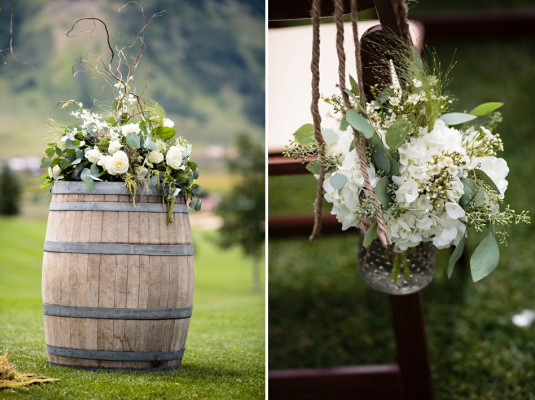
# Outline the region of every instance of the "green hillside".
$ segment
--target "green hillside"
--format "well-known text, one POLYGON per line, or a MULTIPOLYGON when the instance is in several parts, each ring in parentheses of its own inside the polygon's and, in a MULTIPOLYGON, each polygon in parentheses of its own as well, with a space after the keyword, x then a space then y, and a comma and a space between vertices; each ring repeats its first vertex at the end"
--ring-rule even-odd
MULTIPOLYGON (((155 1, 141 1, 146 17, 164 9, 166 14, 154 20, 145 33, 147 48, 136 75, 137 93, 143 92, 145 98, 152 98, 164 106, 181 133, 196 145, 232 143, 234 135, 241 131, 251 132, 262 141, 264 120, 264 1, 214 0, 184 1, 159 0, 155 1)), ((98 24, 92 33, 80 32, 93 29, 92 23, 79 24, 79 35, 69 39, 65 34, 77 19, 90 16, 101 18, 109 26, 111 46, 120 47, 130 43, 144 23, 140 10, 134 3, 119 11, 124 2, 98 0, 94 1, 40 0, 17 0, 15 4, 14 25, 15 36, 14 49, 18 58, 36 67, 40 73, 14 61, 5 50, 2 54, 5 62, 0 63, 0 157, 11 155, 40 154, 46 139, 46 124, 49 111, 61 100, 76 99, 91 107, 97 98, 96 108, 109 104, 111 96, 104 88, 103 81, 92 73, 72 75, 73 67, 84 53, 89 63, 95 63, 97 55, 108 61, 109 55, 103 27, 98 24)), ((0 11, 0 49, 9 48, 9 19, 10 9, 5 2, 0 11)), ((56 119, 65 118, 60 111, 51 116, 56 119)))

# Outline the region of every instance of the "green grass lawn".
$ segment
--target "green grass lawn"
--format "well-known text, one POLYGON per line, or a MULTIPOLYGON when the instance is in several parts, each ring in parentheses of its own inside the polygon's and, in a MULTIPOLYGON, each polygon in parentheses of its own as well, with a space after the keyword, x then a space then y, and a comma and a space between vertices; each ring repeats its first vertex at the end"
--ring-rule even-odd
POLYGON ((220 399, 263 399, 265 383, 264 328, 264 294, 251 292, 251 259, 242 256, 240 250, 222 251, 213 244, 216 232, 208 231, 194 231, 196 279, 193 315, 182 366, 178 371, 152 372, 88 370, 48 366, 41 312, 41 271, 42 249, 46 224, 43 220, 15 218, 0 218, 0 351, 10 350, 12 360, 19 371, 59 378, 58 382, 21 389, 12 392, 0 391, 0 397, 10 399, 157 399, 199 398, 220 399))
MULTIPOLYGON (((535 309, 535 268, 535 222, 529 226, 519 226, 512 229, 508 247, 501 248, 500 264, 494 273, 476 284, 472 282, 468 270, 456 269, 451 281, 446 278, 447 253, 440 252, 434 280, 422 293, 435 396, 436 400, 535 399, 535 327, 520 328, 512 324, 512 317, 525 309, 535 309)), ((355 233, 322 238, 310 244, 305 237, 289 240, 271 240, 269 247, 269 368, 277 369, 387 363, 395 362, 396 357, 388 297, 369 288, 358 277, 356 261, 359 239, 355 233)), ((503 121, 499 129, 505 148, 504 156, 510 168, 506 201, 516 210, 527 209, 533 218, 535 192, 533 183, 535 140, 532 96, 535 91, 535 48, 531 41, 501 42, 466 42, 460 43, 432 43, 441 56, 443 66, 447 66, 455 50, 457 64, 451 75, 453 79, 450 89, 454 97, 460 99, 454 106, 456 111, 468 110, 480 103, 491 101, 504 101, 503 121)), ((311 176, 270 177, 268 191, 273 194, 269 202, 269 214, 295 214, 312 213, 316 181, 311 176)), ((476 239, 469 242, 469 250, 473 251, 476 239)))

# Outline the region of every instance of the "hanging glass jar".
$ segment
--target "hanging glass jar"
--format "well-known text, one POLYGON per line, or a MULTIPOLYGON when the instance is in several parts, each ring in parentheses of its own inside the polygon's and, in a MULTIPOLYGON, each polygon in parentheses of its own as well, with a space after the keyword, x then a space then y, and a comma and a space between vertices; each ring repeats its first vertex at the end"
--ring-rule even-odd
POLYGON ((377 290, 388 294, 399 295, 409 294, 419 291, 429 284, 433 278, 436 258, 436 249, 431 242, 425 242, 415 247, 408 249, 401 253, 394 252, 392 248, 384 248, 379 240, 375 240, 366 248, 361 245, 358 255, 358 271, 363 280, 371 287, 377 290))

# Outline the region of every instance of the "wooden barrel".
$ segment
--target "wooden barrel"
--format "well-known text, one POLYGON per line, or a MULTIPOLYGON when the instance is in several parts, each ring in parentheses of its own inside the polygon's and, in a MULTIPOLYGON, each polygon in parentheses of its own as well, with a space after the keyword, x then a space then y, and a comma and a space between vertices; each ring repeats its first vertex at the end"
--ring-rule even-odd
POLYGON ((174 208, 174 221, 167 225, 167 212, 162 205, 162 197, 155 192, 137 197, 135 209, 130 195, 122 183, 98 182, 93 191, 88 191, 82 182, 59 182, 54 183, 44 247, 42 290, 44 322, 49 364, 94 368, 155 369, 179 368, 182 359, 192 310, 194 278, 193 249, 187 207, 183 198, 177 198, 174 208))

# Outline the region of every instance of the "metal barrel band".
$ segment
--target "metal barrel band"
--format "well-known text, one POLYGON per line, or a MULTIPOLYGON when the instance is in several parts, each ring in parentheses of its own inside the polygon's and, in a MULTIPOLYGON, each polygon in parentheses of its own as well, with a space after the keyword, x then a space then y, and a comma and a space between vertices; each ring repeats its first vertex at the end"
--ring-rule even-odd
POLYGON ((167 245, 125 244, 93 243, 63 242, 45 241, 44 246, 44 251, 50 252, 67 253, 100 254, 123 255, 143 255, 166 256, 191 256, 194 254, 193 245, 167 245))
POLYGON ((76 318, 105 319, 143 320, 183 319, 192 317, 192 307, 159 309, 145 309, 121 308, 78 307, 48 304, 43 304, 43 315, 52 316, 76 318))
MULTIPOLYGON (((167 212, 161 203, 137 203, 135 208, 132 203, 126 202, 51 202, 49 209, 51 211, 105 211, 130 212, 168 213, 167 212)), ((187 214, 188 212, 187 204, 175 204, 173 207, 173 213, 178 213, 187 214)))
POLYGON ((185 350, 181 350, 172 352, 148 352, 114 351, 92 350, 60 347, 49 345, 47 345, 47 352, 51 355, 74 358, 111 361, 137 361, 141 362, 154 361, 170 361, 182 359, 185 350))

